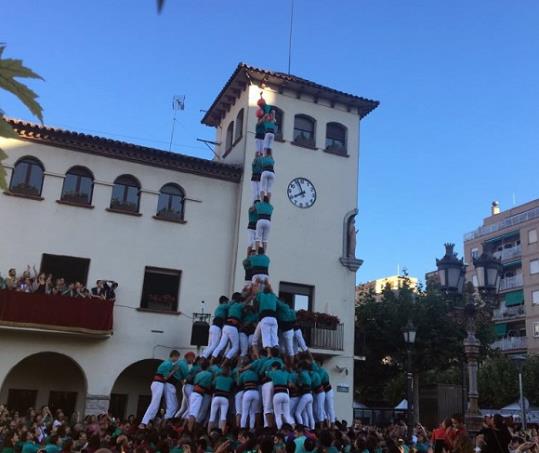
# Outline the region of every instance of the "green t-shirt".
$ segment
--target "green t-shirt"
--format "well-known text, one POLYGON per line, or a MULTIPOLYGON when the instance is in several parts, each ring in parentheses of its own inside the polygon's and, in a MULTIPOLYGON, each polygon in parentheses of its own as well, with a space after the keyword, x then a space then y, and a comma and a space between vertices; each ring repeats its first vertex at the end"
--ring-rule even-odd
POLYGON ((262 170, 261 161, 260 162, 261 156, 257 156, 253 159, 252 166, 252 173, 255 174, 261 174, 262 170))
MULTIPOLYGON (((271 370, 267 371, 267 375, 271 380, 272 381, 274 386, 288 386, 289 378, 289 374, 287 371, 279 369, 269 369, 271 370)), ((273 359, 271 362, 273 363, 273 359)))
POLYGON ((258 218, 257 214, 256 209, 255 207, 251 207, 248 212, 249 222, 250 225, 256 224, 256 222, 258 218))
POLYGON ((24 443, 22 447, 21 453, 37 453, 39 449, 39 446, 33 442, 32 441, 28 441, 24 443))
POLYGON ((263 156, 260 158, 260 162, 262 170, 262 171, 266 170, 273 169, 275 162, 272 156, 263 156))
POLYGON ((291 322, 295 321, 296 318, 295 311, 290 308, 287 304, 279 300, 277 302, 277 317, 279 321, 286 322, 291 322))
POLYGON ((279 362, 281 366, 281 370, 285 368, 285 365, 282 359, 278 357, 268 357, 262 365, 260 369, 260 370, 259 374, 264 375, 268 374, 266 373, 272 370, 272 364, 275 362, 279 362))
POLYGON ((177 362, 178 368, 173 375, 173 377, 179 381, 184 380, 187 376, 189 372, 189 366, 186 360, 182 359, 177 362))
POLYGON ((48 444, 43 448, 46 452, 47 453, 59 453, 61 452, 61 448, 58 446, 54 444, 48 444))
POLYGON ((266 255, 253 255, 249 257, 250 264, 251 262, 251 267, 255 268, 264 268, 267 270, 270 264, 270 260, 268 256, 266 255))
POLYGON ((227 393, 231 392, 234 385, 234 378, 231 376, 226 376, 221 374, 217 376, 216 376, 213 383, 213 388, 217 391, 227 392, 227 393))
MULTIPOLYGON (((166 376, 171 372, 175 362, 169 359, 167 359, 160 364, 157 369, 156 374, 163 376, 166 376)), ((53 452, 46 452, 49 453, 55 453, 53 452)))
POLYGON ((275 312, 277 308, 277 296, 273 293, 259 292, 256 297, 258 304, 259 310, 259 314, 266 311, 270 311, 275 312))
POLYGON ((315 371, 311 371, 309 374, 311 379, 311 387, 312 389, 316 389, 320 387, 321 383, 321 378, 319 373, 315 371))
POLYGON ((259 219, 261 215, 271 216, 273 211, 273 207, 270 203, 262 201, 255 204, 256 212, 256 213, 259 219))
POLYGON ((300 387, 310 388, 312 383, 310 375, 308 371, 307 370, 303 370, 298 373, 297 381, 297 385, 300 387))
POLYGON ((214 317, 219 318, 226 319, 228 311, 229 305, 225 303, 221 304, 219 304, 216 308, 214 312, 214 317))
POLYGON ((231 318, 238 319, 236 320, 241 321, 243 312, 244 304, 241 302, 234 302, 229 305, 228 313, 228 317, 231 318))
POLYGON ((251 369, 247 369, 240 374, 239 379, 239 385, 243 385, 247 383, 258 383, 259 381, 259 377, 256 371, 255 371, 251 369))
POLYGON ((242 325, 246 326, 258 323, 258 315, 254 311, 250 311, 243 314, 243 320, 242 325))
POLYGON ((212 384, 213 379, 213 375, 211 371, 205 370, 204 370, 197 373, 194 379, 194 384, 202 387, 205 389, 210 389, 212 384))
MULTIPOLYGON (((265 132, 274 132, 275 128, 275 120, 273 119, 268 119, 266 116, 263 122, 265 130, 265 132)), ((266 104, 263 108, 264 114, 268 115, 272 112, 273 108, 273 106, 266 104)))

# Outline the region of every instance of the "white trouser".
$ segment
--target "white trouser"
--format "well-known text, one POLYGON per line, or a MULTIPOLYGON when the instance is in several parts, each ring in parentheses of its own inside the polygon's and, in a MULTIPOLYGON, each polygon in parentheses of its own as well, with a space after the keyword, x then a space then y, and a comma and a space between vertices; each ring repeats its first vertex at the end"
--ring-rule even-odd
POLYGON ((202 397, 202 401, 200 411, 196 418, 197 423, 202 424, 204 424, 208 417, 209 412, 211 403, 211 396, 206 394, 202 397))
POLYGON ((256 152, 261 154, 264 148, 264 139, 256 138, 255 139, 256 152))
POLYGON ((295 418, 300 421, 298 422, 308 427, 311 429, 314 429, 314 420, 312 406, 313 402, 313 398, 311 393, 306 393, 301 396, 296 407, 295 414, 295 418))
POLYGON ((190 396, 193 390, 193 385, 191 384, 187 384, 187 383, 183 385, 182 390, 182 400, 180 408, 174 417, 179 418, 184 418, 188 415, 189 401, 190 396))
POLYGON ((274 394, 273 399, 273 404, 275 420, 278 429, 281 429, 284 419, 284 423, 294 424, 294 420, 290 414, 290 400, 289 396, 287 392, 280 392, 274 394))
POLYGON ((188 413, 190 417, 194 417, 195 419, 199 415, 203 399, 203 395, 200 394, 194 391, 193 391, 190 396, 189 403, 189 408, 188 413))
POLYGON ((308 348, 303 337, 302 333, 300 329, 294 329, 294 355, 295 355, 300 351, 304 352, 308 350, 308 348))
POLYGON ((248 237, 247 241, 248 247, 254 248, 256 244, 256 229, 247 229, 248 237))
POLYGON ((217 416, 219 412, 219 422, 226 422, 229 405, 229 401, 228 398, 221 396, 213 396, 211 404, 210 416, 209 423, 213 423, 217 420, 217 416))
MULTIPOLYGON (((293 397, 290 397, 290 413, 293 419, 295 415, 295 411, 297 407, 297 405, 299 401, 299 397, 297 396, 293 397)), ((301 423, 302 422, 295 421, 301 424, 301 423)))
POLYGON ((161 401, 164 391, 165 387, 165 383, 156 381, 153 381, 151 385, 151 395, 152 393, 151 401, 142 419, 142 424, 147 425, 150 421, 154 419, 159 409, 161 401))
POLYGON ((281 332, 280 347, 281 345, 282 350, 286 355, 290 356, 294 356, 294 349, 293 345, 294 335, 294 329, 290 329, 285 331, 281 332))
POLYGON ((262 291, 264 288, 264 283, 269 280, 269 276, 266 274, 254 274, 252 278, 252 282, 253 284, 258 283, 261 285, 260 290, 262 291))
POLYGON ((251 344, 253 348, 258 348, 260 344, 261 340, 261 329, 260 322, 258 322, 255 329, 255 332, 254 332, 251 344))
POLYGON ((272 147, 274 139, 274 133, 272 132, 266 132, 265 134, 264 141, 263 145, 264 149, 272 149, 272 147))
POLYGON ((242 402, 244 391, 239 391, 235 394, 234 398, 234 402, 235 410, 236 415, 241 415, 242 411, 242 402))
POLYGON ((267 348, 276 347, 279 345, 278 340, 278 326, 276 318, 270 316, 266 316, 260 320, 260 326, 262 338, 262 344, 263 348, 267 348))
POLYGON ((247 335, 246 333, 242 332, 239 333, 240 349, 240 357, 244 357, 248 355, 249 343, 249 337, 251 337, 251 335, 247 335))
POLYGON ((215 349, 219 344, 221 336, 221 327, 212 324, 209 329, 209 339, 208 346, 204 350, 201 355, 201 356, 205 358, 209 358, 212 354, 215 349))
POLYGON ((315 421, 319 423, 326 421, 325 408, 325 392, 321 391, 320 393, 315 393, 313 396, 313 409, 315 421))
POLYGON ((256 240, 263 243, 267 243, 268 241, 270 231, 271 227, 271 221, 267 219, 258 219, 256 225, 256 240))
POLYGON ((336 416, 335 418, 334 396, 334 392, 332 388, 331 390, 325 392, 325 414, 328 421, 333 424, 334 423, 335 423, 336 416))
POLYGON ((243 428, 247 428, 247 418, 249 418, 249 426, 251 430, 254 429, 255 423, 255 416, 257 412, 259 405, 259 394, 258 390, 251 389, 243 392, 240 427, 243 428))
POLYGON ((164 392, 166 404, 165 420, 173 418, 178 408, 176 389, 175 385, 171 383, 166 383, 165 386, 164 392))
POLYGON ((253 204, 256 200, 259 200, 260 188, 260 181, 251 181, 251 186, 252 200, 253 204))
POLYGON ((213 352, 212 356, 217 357, 226 347, 228 342, 230 341, 231 345, 226 353, 225 358, 229 359, 233 358, 239 351, 239 336, 237 327, 228 325, 224 325, 222 331, 221 339, 218 345, 213 352))
POLYGON ((261 387, 262 400, 263 410, 264 415, 271 413, 273 410, 273 384, 270 380, 269 382, 264 383, 261 387))
POLYGON ((271 171, 265 171, 267 170, 263 171, 261 175, 260 186, 259 191, 260 189, 260 193, 264 192, 264 195, 271 194, 273 185, 275 180, 275 173, 271 171))

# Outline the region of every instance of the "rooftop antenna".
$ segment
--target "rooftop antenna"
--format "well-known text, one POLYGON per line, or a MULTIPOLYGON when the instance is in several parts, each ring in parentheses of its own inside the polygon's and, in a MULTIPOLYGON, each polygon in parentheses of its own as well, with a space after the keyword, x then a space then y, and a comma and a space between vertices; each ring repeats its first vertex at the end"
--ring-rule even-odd
POLYGON ((172 101, 172 109, 174 113, 173 118, 171 133, 169 147, 169 151, 172 151, 171 150, 173 139, 175 129, 176 117, 177 111, 181 110, 183 111, 185 107, 185 95, 174 95, 172 101))
POLYGON ((290 22, 289 39, 288 60, 288 75, 290 75, 291 63, 291 59, 292 39, 293 24, 294 4, 294 0, 291 0, 290 22))

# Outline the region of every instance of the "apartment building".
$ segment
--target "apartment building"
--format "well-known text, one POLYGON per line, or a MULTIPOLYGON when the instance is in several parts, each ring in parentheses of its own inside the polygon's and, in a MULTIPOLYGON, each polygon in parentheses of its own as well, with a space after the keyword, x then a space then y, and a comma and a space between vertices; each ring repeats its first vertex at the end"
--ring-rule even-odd
MULTIPOLYGON (((493 320, 497 337, 493 346, 509 354, 529 352, 533 354, 539 352, 539 244, 538 240, 539 224, 539 199, 502 211, 495 201, 491 208, 491 215, 483 220, 482 226, 464 236, 465 261, 470 263, 485 250, 491 252, 503 262, 503 272, 500 288, 499 305, 493 312, 493 320)), ((467 278, 473 279, 472 269, 469 268, 467 278)))

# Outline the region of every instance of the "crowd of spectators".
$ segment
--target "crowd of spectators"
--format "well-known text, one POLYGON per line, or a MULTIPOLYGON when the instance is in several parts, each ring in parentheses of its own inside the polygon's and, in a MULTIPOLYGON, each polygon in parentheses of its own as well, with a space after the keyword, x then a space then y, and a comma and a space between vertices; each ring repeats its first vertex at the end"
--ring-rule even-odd
POLYGON ((308 430, 301 425, 293 426, 285 424, 279 431, 266 428, 253 431, 239 430, 232 424, 227 426, 224 432, 218 429, 210 431, 188 432, 183 424, 174 419, 166 422, 158 417, 144 429, 139 429, 135 416, 131 415, 125 420, 119 420, 108 414, 80 418, 76 412, 69 418, 60 409, 53 414, 47 407, 37 410, 31 408, 25 413, 12 412, 0 404, 0 453, 69 453, 73 452, 92 453, 256 453, 338 453, 474 453, 537 453, 537 430, 533 427, 524 432, 506 424, 501 416, 485 419, 484 427, 475 440, 475 445, 467 433, 460 417, 456 416, 445 421, 431 433, 418 423, 412 436, 408 436, 406 426, 402 421, 383 427, 365 426, 358 421, 349 427, 346 422, 336 422, 332 428, 325 427, 308 430))
POLYGON ((32 270, 28 265, 26 269, 22 274, 18 275, 15 268, 9 269, 7 276, 3 277, 0 273, 0 289, 5 289, 18 292, 65 296, 77 298, 90 298, 114 301, 116 297, 115 291, 118 285, 116 282, 108 280, 97 280, 95 287, 89 289, 82 283, 78 281, 67 283, 63 277, 59 277, 55 278, 52 274, 38 273, 34 266, 32 270))

